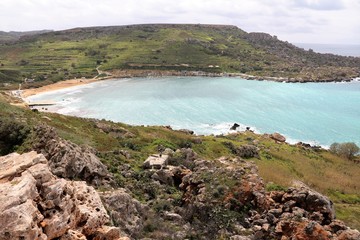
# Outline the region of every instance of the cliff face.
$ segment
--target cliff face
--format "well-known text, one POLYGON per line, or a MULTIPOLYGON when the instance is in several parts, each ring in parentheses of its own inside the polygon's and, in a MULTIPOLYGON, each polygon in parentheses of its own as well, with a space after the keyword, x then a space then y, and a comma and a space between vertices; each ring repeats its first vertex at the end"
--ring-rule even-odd
POLYGON ((148 202, 144 205, 131 197, 127 190, 119 188, 100 193, 83 181, 72 181, 60 178, 51 173, 48 161, 44 156, 33 151, 21 155, 14 153, 0 158, 0 226, 0 239, 139 239, 149 230, 149 226, 160 223, 165 226, 156 226, 156 234, 151 235, 152 239, 185 239, 190 235, 199 239, 217 239, 221 237, 232 239, 339 239, 356 240, 360 239, 360 233, 347 227, 343 222, 336 220, 332 202, 326 197, 298 182, 286 191, 267 192, 254 164, 239 159, 222 158, 214 162, 200 160, 190 149, 181 150, 189 168, 178 164, 171 156, 172 152, 167 150, 170 158, 157 169, 149 168, 145 170, 149 185, 157 184, 159 190, 165 189, 169 186, 180 188, 183 193, 181 197, 182 204, 176 207, 172 206, 170 199, 156 199, 156 201, 170 201, 168 206, 157 212, 153 210, 154 202, 148 202))
POLYGON ((34 129, 35 137, 32 148, 38 152, 43 154, 49 161, 49 167, 54 174, 59 177, 73 179, 81 179, 94 186, 109 186, 114 184, 112 177, 108 171, 106 166, 102 163, 96 155, 96 151, 90 147, 86 146, 79 146, 69 141, 64 140, 59 137, 53 128, 51 128, 45 125, 39 125, 34 129))
POLYGON ((67 239, 83 239, 91 237, 97 239, 120 239, 120 231, 116 228, 107 226, 110 222, 110 218, 103 205, 99 195, 93 187, 89 186, 84 181, 70 181, 59 178, 52 174, 48 165, 48 162, 44 156, 35 152, 31 152, 21 155, 14 153, 0 158, 0 200, 2 204, 0 206, 0 239, 52 239, 56 238, 67 239))

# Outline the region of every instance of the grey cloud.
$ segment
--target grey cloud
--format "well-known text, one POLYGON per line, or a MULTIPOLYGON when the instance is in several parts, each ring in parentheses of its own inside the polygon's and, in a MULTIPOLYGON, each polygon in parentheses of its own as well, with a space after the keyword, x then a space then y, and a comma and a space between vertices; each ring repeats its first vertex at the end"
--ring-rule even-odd
POLYGON ((360 0, 245 0, 124 0, 11 0, 0 0, 0 8, 3 12, 0 16, 0 30, 19 30, 52 29, 58 30, 83 26, 91 26, 120 25, 146 23, 194 23, 229 24, 236 25, 248 32, 257 31, 270 33, 290 42, 310 42, 314 40, 321 42, 333 41, 352 42, 360 40, 359 24, 360 0))
POLYGON ((345 8, 344 2, 341 0, 293 0, 293 6, 295 7, 302 8, 306 8, 310 9, 327 11, 332 10, 341 10, 345 8))

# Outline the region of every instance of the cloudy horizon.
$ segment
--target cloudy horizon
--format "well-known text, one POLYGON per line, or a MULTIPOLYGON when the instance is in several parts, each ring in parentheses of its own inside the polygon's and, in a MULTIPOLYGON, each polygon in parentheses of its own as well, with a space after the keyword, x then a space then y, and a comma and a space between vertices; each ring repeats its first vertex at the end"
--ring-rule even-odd
POLYGON ((233 0, 136 0, 128 1, 106 0, 101 1, 91 0, 1 0, 0 5, 2 12, 0 19, 0 31, 26 31, 47 29, 56 30, 61 30, 79 27, 125 25, 136 24, 159 23, 227 24, 234 25, 248 32, 264 32, 277 36, 282 40, 294 43, 326 43, 349 44, 360 44, 360 0, 250 0, 239 1, 233 0))

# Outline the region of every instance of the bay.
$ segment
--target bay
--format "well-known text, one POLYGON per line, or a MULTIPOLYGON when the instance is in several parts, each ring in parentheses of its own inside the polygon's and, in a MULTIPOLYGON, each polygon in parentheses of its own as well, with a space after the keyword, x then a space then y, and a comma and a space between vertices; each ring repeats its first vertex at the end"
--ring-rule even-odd
POLYGON ((258 133, 268 133, 279 132, 285 135, 290 143, 300 141, 327 146, 334 142, 354 142, 360 146, 360 80, 346 83, 283 83, 267 81, 252 81, 239 78, 221 77, 217 78, 199 77, 163 77, 161 78, 139 78, 107 80, 32 96, 26 99, 31 102, 48 100, 57 101, 56 105, 49 107, 48 111, 77 116, 104 119, 136 125, 169 125, 176 129, 184 128, 193 130, 198 134, 220 134, 228 132, 234 122, 241 124, 240 130, 250 127, 258 133))

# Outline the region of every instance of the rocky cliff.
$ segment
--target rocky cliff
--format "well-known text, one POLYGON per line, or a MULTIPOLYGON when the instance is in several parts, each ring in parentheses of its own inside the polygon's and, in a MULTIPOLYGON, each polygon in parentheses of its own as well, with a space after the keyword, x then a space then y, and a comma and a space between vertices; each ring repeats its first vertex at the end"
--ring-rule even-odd
MULTIPOLYGON (((142 168, 136 169, 125 163, 119 163, 117 171, 127 179, 121 188, 98 156, 96 150, 86 146, 81 147, 59 137, 54 128, 43 125, 34 127, 31 148, 37 150, 22 154, 13 153, 0 158, 0 239, 94 239, 98 240, 127 239, 272 239, 321 239, 360 240, 360 231, 348 228, 343 222, 336 219, 333 203, 326 197, 298 181, 288 190, 267 192, 255 164, 243 158, 259 157, 257 146, 243 145, 239 147, 227 142, 223 143, 231 149, 236 157, 223 157, 213 160, 203 159, 190 148, 181 148, 174 151, 168 148, 162 149, 161 154, 153 154, 143 161, 142 168)), ((120 129, 115 130, 104 125, 96 124, 97 129, 109 133, 115 133, 116 137, 125 138, 136 136, 120 129)))
POLYGON ((96 151, 90 147, 86 146, 79 146, 69 141, 64 140, 59 137, 55 131, 55 129, 44 125, 35 126, 34 133, 35 136, 32 148, 38 152, 43 154, 49 161, 49 166, 54 174, 59 177, 73 179, 81 179, 92 185, 97 186, 104 185, 108 186, 114 183, 106 167, 99 159, 96 155, 96 151))
POLYGON ((117 228, 108 226, 110 222, 110 218, 102 203, 99 195, 95 189, 82 181, 70 181, 59 178, 52 174, 49 167, 48 162, 44 156, 33 151, 22 155, 14 153, 0 158, 0 199, 1 203, 0 210, 0 239, 78 239, 120 239, 120 232, 117 228))

